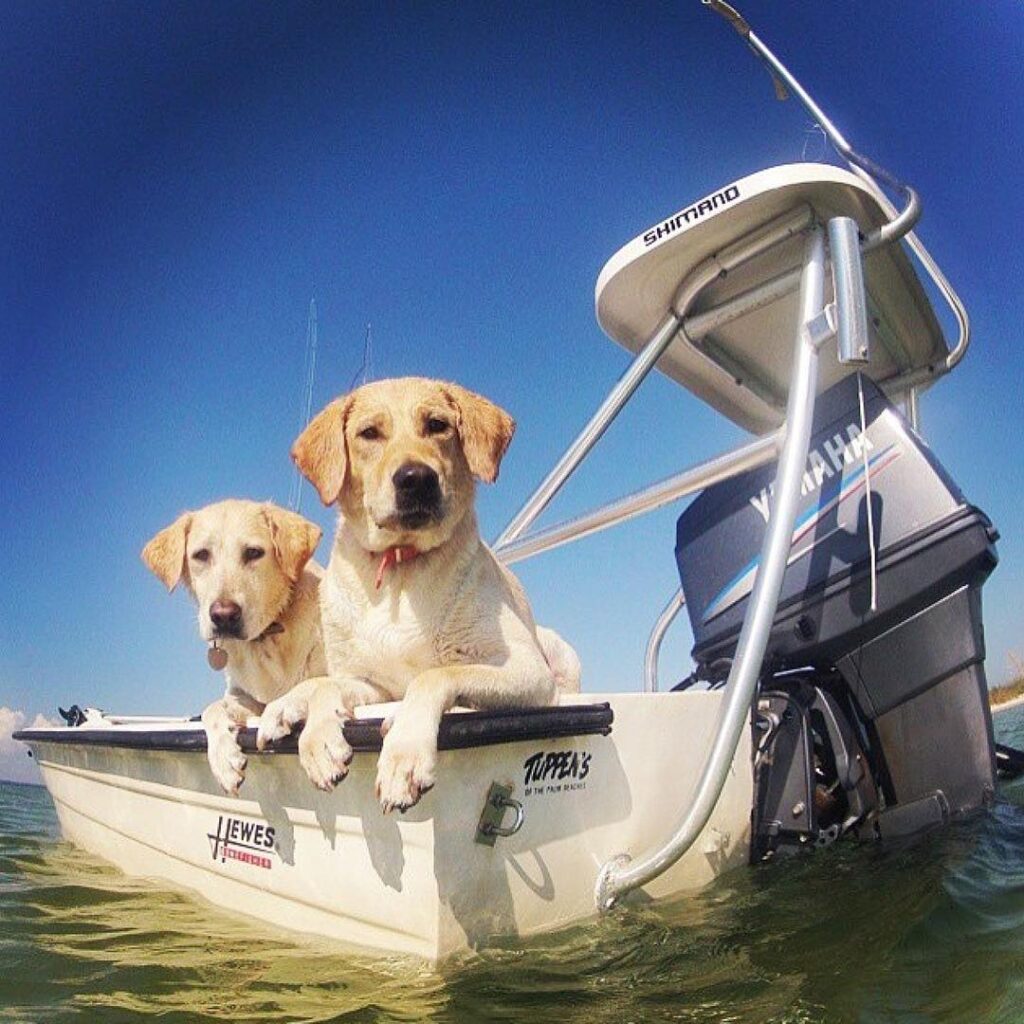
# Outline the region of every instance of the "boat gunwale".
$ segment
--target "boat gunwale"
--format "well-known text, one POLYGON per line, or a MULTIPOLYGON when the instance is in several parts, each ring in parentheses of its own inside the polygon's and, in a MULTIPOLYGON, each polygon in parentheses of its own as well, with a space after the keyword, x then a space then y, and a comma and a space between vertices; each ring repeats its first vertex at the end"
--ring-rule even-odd
MULTIPOLYGON (((591 735, 608 735, 612 730, 614 712, 608 702, 546 708, 527 708, 449 713, 441 721, 438 738, 438 750, 463 749, 526 741, 568 738, 591 735)), ((15 732, 11 738, 25 742, 175 752, 206 752, 207 742, 205 730, 197 723, 190 728, 126 728, 114 724, 98 727, 87 724, 71 727, 26 729, 15 732)), ((381 749, 383 718, 349 719, 344 724, 344 737, 355 752, 376 752, 381 749)), ((260 752, 256 745, 257 729, 248 727, 239 730, 237 737, 242 751, 247 754, 296 754, 298 738, 291 734, 260 752)))

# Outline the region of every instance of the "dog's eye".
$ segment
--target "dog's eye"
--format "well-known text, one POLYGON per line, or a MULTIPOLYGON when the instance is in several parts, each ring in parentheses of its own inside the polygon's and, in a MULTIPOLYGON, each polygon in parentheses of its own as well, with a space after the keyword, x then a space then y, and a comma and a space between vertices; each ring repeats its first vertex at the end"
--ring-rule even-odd
POLYGON ((265 549, 254 546, 249 546, 244 549, 243 554, 243 562, 247 564, 257 560, 263 557, 265 553, 265 549))
POLYGON ((202 548, 192 552, 191 557, 194 560, 203 563, 209 562, 210 554, 209 549, 202 548))
POLYGON ((429 435, 436 435, 444 433, 449 429, 450 425, 446 420, 434 416, 427 418, 426 425, 426 430, 429 435))
POLYGON ((359 431, 358 435, 361 439, 371 441, 379 439, 381 435, 379 429, 374 426, 367 426, 359 431))

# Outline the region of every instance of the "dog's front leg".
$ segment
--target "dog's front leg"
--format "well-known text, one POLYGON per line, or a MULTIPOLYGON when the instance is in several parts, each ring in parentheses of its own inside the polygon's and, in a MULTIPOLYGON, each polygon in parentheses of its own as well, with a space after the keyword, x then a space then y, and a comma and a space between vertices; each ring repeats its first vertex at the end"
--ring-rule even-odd
POLYGON ((257 741, 258 748, 263 749, 267 743, 288 735, 300 721, 304 723, 298 742, 300 763, 312 783, 321 790, 330 791, 346 776, 353 756, 352 750, 344 736, 343 727, 357 706, 386 699, 379 689, 363 680, 352 677, 318 677, 303 682, 267 707, 261 720, 257 741))
POLYGON ((262 713, 257 734, 257 749, 263 751, 268 744, 281 739, 288 735, 301 723, 307 719, 310 697, 321 680, 315 677, 298 684, 281 696, 267 704, 262 713))
POLYGON ((451 684, 450 675, 453 669, 425 671, 412 681, 393 716, 383 724, 384 739, 379 759, 375 791, 384 813, 397 809, 403 812, 415 804, 435 783, 438 727, 443 713, 455 703, 457 691, 451 684))
POLYGON ((385 814, 396 808, 403 812, 414 805, 435 784, 438 731, 442 715, 458 702, 482 709, 549 705, 555 697, 555 681, 546 664, 532 654, 515 664, 499 667, 488 665, 456 665, 426 670, 411 682, 386 732, 378 764, 376 795, 385 814))
POLYGON ((329 791, 346 777, 354 752, 344 737, 344 723, 352 717, 357 706, 379 702, 388 698, 381 690, 367 681, 354 677, 322 677, 310 698, 308 716, 299 739, 300 762, 313 784, 324 791, 329 791))
POLYGON ((255 705, 251 707, 242 702, 237 695, 230 691, 222 698, 212 703, 202 712, 201 719, 206 733, 208 761, 218 783, 226 793, 236 796, 243 781, 247 760, 237 741, 237 730, 246 723, 248 715, 257 709, 255 705))

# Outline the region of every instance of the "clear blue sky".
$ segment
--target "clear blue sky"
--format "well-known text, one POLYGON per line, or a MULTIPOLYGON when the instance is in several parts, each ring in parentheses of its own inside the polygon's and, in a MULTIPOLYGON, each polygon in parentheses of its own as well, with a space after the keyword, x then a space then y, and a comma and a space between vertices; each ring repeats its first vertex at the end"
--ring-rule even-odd
MULTIPOLYGON (((630 3, 35 3, 7 2, 0 17, 0 308, 4 312, 0 356, 0 703, 30 716, 72 701, 132 712, 195 712, 218 693, 184 592, 168 597, 137 557, 145 540, 184 509, 232 494, 286 502, 292 471, 287 452, 298 427, 307 304, 317 297, 321 347, 315 407, 344 390, 359 366, 365 322, 373 322, 373 375, 427 374, 457 380, 505 405, 520 423, 498 484, 479 493, 485 535, 494 537, 627 365, 627 355, 602 335, 593 316, 593 285, 604 260, 636 233, 705 192, 761 167, 824 153, 796 103, 777 103, 767 75, 728 28, 695 0, 630 3)), ((990 678, 1006 678, 1009 651, 1024 651, 1024 423, 1021 274, 1024 15, 1018 3, 748 2, 742 9, 859 147, 915 184, 925 199, 921 233, 969 305, 976 339, 964 365, 923 400, 924 432, 967 493, 1003 530, 1002 562, 986 590, 990 678)), ((590 690, 636 689, 649 625, 675 586, 673 509, 519 567, 539 616, 577 644, 590 690)), ((737 442, 739 431, 662 379, 652 379, 545 521, 627 491, 737 442)), ((684 675, 690 636, 681 628, 666 647, 666 674, 684 675)), ((302 504, 331 534, 334 523, 307 486, 302 504)))

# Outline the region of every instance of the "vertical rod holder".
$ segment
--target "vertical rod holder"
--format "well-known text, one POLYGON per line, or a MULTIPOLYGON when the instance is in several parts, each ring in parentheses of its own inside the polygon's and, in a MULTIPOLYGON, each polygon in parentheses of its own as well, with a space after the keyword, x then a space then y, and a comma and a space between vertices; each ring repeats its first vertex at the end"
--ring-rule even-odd
POLYGON ((835 217, 828 220, 828 234, 836 309, 838 360, 842 365, 867 363, 869 359, 869 336, 863 271, 858 226, 854 219, 847 217, 835 217))

